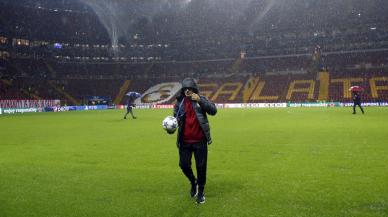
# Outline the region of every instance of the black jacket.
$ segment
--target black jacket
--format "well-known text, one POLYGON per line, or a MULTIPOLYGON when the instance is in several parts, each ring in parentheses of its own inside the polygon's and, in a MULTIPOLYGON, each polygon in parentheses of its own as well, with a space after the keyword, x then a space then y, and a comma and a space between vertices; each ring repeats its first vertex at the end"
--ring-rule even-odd
MULTIPOLYGON (((206 138, 208 144, 212 143, 210 132, 210 128, 207 116, 207 114, 211 115, 215 115, 217 113, 217 109, 214 103, 210 102, 206 97, 200 95, 200 100, 198 103, 192 100, 192 104, 196 114, 196 116, 203 131, 206 138)), ((193 79, 185 79, 182 83, 182 89, 180 94, 177 98, 177 101, 174 107, 174 117, 176 117, 180 126, 178 130, 177 143, 178 148, 183 141, 183 135, 185 123, 185 118, 184 103, 183 103, 185 99, 183 89, 189 87, 194 89, 194 92, 198 93, 198 89, 196 84, 193 79)))
POLYGON ((354 103, 360 103, 361 101, 361 97, 359 93, 355 92, 353 92, 353 99, 354 103))

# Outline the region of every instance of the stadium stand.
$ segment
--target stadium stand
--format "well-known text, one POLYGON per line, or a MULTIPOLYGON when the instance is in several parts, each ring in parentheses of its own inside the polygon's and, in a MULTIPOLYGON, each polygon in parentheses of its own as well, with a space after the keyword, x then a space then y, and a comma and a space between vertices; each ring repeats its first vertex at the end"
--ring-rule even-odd
MULTIPOLYGON (((343 69, 339 71, 320 72, 312 73, 305 71, 289 70, 294 64, 291 58, 289 66, 285 64, 283 69, 279 71, 257 72, 253 66, 257 60, 243 60, 247 62, 240 65, 238 71, 232 73, 233 61, 220 63, 143 64, 133 65, 100 64, 58 63, 52 63, 49 70, 48 65, 38 61, 33 63, 23 60, 13 61, 8 68, 14 70, 13 74, 20 74, 15 78, 8 79, 4 77, 1 84, 1 99, 18 99, 22 98, 35 99, 39 98, 46 99, 58 98, 70 104, 75 103, 86 103, 86 96, 104 96, 115 100, 120 94, 120 90, 128 91, 132 90, 143 92, 154 85, 164 82, 178 82, 185 77, 196 77, 203 93, 216 102, 220 103, 231 102, 299 102, 334 101, 346 102, 350 100, 350 94, 348 88, 352 85, 360 85, 365 88, 364 101, 387 101, 387 69, 382 67, 369 69, 343 69), (195 72, 194 69, 206 69, 206 72, 195 72), (116 76, 110 76, 114 71, 120 71, 116 76), (38 77, 33 71, 41 72, 38 77), (149 73, 139 73, 147 71, 149 73)), ((278 57, 272 61, 277 62, 278 57)), ((116 103, 122 102, 120 98, 116 103)), ((337 68, 342 68, 342 63, 337 68)))
MULTIPOLYGON (((111 103, 122 104, 125 92, 129 90, 144 92, 152 86, 165 82, 179 82, 185 77, 193 77, 197 79, 205 95, 217 103, 236 102, 281 102, 350 101, 349 85, 360 85, 365 88, 364 101, 388 101, 388 30, 387 15, 383 9, 376 11, 363 11, 362 15, 349 13, 346 20, 338 20, 329 14, 325 20, 319 14, 324 13, 318 8, 310 8, 317 16, 312 15, 311 20, 301 22, 301 17, 305 17, 308 10, 291 7, 292 13, 287 21, 276 22, 276 10, 270 13, 263 22, 250 29, 245 29, 241 23, 228 24, 228 32, 212 19, 204 27, 200 21, 192 28, 167 21, 178 19, 180 14, 170 15, 158 14, 153 22, 141 18, 134 21, 134 30, 127 35, 130 40, 120 42, 116 51, 112 46, 109 36, 96 14, 89 8, 81 4, 56 3, 40 2, 32 4, 27 1, 15 2, 7 0, 0 2, 0 99, 61 99, 62 104, 86 104, 88 96, 102 96, 112 99, 111 103), (180 31, 170 32, 164 30, 173 25, 180 31)), ((246 17, 253 13, 248 11, 246 17)), ((211 16, 210 12, 203 17, 211 16)))

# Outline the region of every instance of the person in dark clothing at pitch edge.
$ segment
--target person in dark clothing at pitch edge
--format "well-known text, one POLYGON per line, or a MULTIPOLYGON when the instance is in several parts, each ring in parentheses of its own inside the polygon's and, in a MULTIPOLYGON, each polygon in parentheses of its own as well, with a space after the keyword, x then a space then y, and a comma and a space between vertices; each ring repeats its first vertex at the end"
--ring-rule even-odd
POLYGON ((191 198, 197 196, 196 202, 200 204, 205 203, 204 189, 206 182, 207 156, 208 152, 207 145, 212 143, 210 132, 209 123, 207 118, 207 114, 214 115, 217 113, 217 109, 214 103, 210 102, 206 97, 199 95, 199 91, 195 80, 191 78, 187 78, 182 81, 182 90, 177 98, 177 102, 174 108, 174 115, 178 120, 179 128, 177 138, 177 144, 179 151, 179 165, 185 175, 189 180, 191 185, 190 194, 191 198), (191 164, 191 160, 193 153, 196 162, 197 178, 194 176, 191 164))
POLYGON ((356 114, 356 106, 358 105, 361 110, 362 114, 364 114, 364 111, 361 105, 361 97, 359 92, 355 91, 352 92, 353 98, 353 103, 354 101, 353 108, 353 114, 356 114))
POLYGON ((130 92, 128 93, 127 94, 128 98, 126 103, 127 105, 127 111, 125 115, 124 114, 124 119, 127 119, 127 115, 130 113, 133 119, 136 119, 136 116, 134 116, 132 109, 136 106, 134 102, 135 100, 141 96, 139 93, 135 92, 130 92))

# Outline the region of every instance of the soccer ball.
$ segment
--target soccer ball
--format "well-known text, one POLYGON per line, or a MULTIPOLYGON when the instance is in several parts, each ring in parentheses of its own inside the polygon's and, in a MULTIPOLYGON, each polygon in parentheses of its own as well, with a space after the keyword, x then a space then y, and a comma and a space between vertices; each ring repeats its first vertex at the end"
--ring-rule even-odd
POLYGON ((164 129, 168 132, 166 133, 173 134, 175 132, 178 126, 178 123, 176 118, 172 116, 168 116, 163 120, 162 124, 163 128, 164 129))

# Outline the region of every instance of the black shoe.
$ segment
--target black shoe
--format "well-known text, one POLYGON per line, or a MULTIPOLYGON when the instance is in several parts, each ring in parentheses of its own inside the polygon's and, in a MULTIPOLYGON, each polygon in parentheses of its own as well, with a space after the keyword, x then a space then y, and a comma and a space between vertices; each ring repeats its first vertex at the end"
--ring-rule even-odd
POLYGON ((133 119, 134 119, 138 118, 134 116, 133 119))
POLYGON ((352 114, 356 114, 354 111, 352 114))
POLYGON ((194 183, 192 183, 191 186, 190 194, 191 198, 195 198, 193 197, 197 196, 198 192, 198 187, 196 182, 194 183))
POLYGON ((205 196, 203 192, 199 192, 197 197, 196 202, 198 204, 204 204, 205 202, 205 196))
POLYGON ((127 119, 125 115, 124 119, 127 119))

